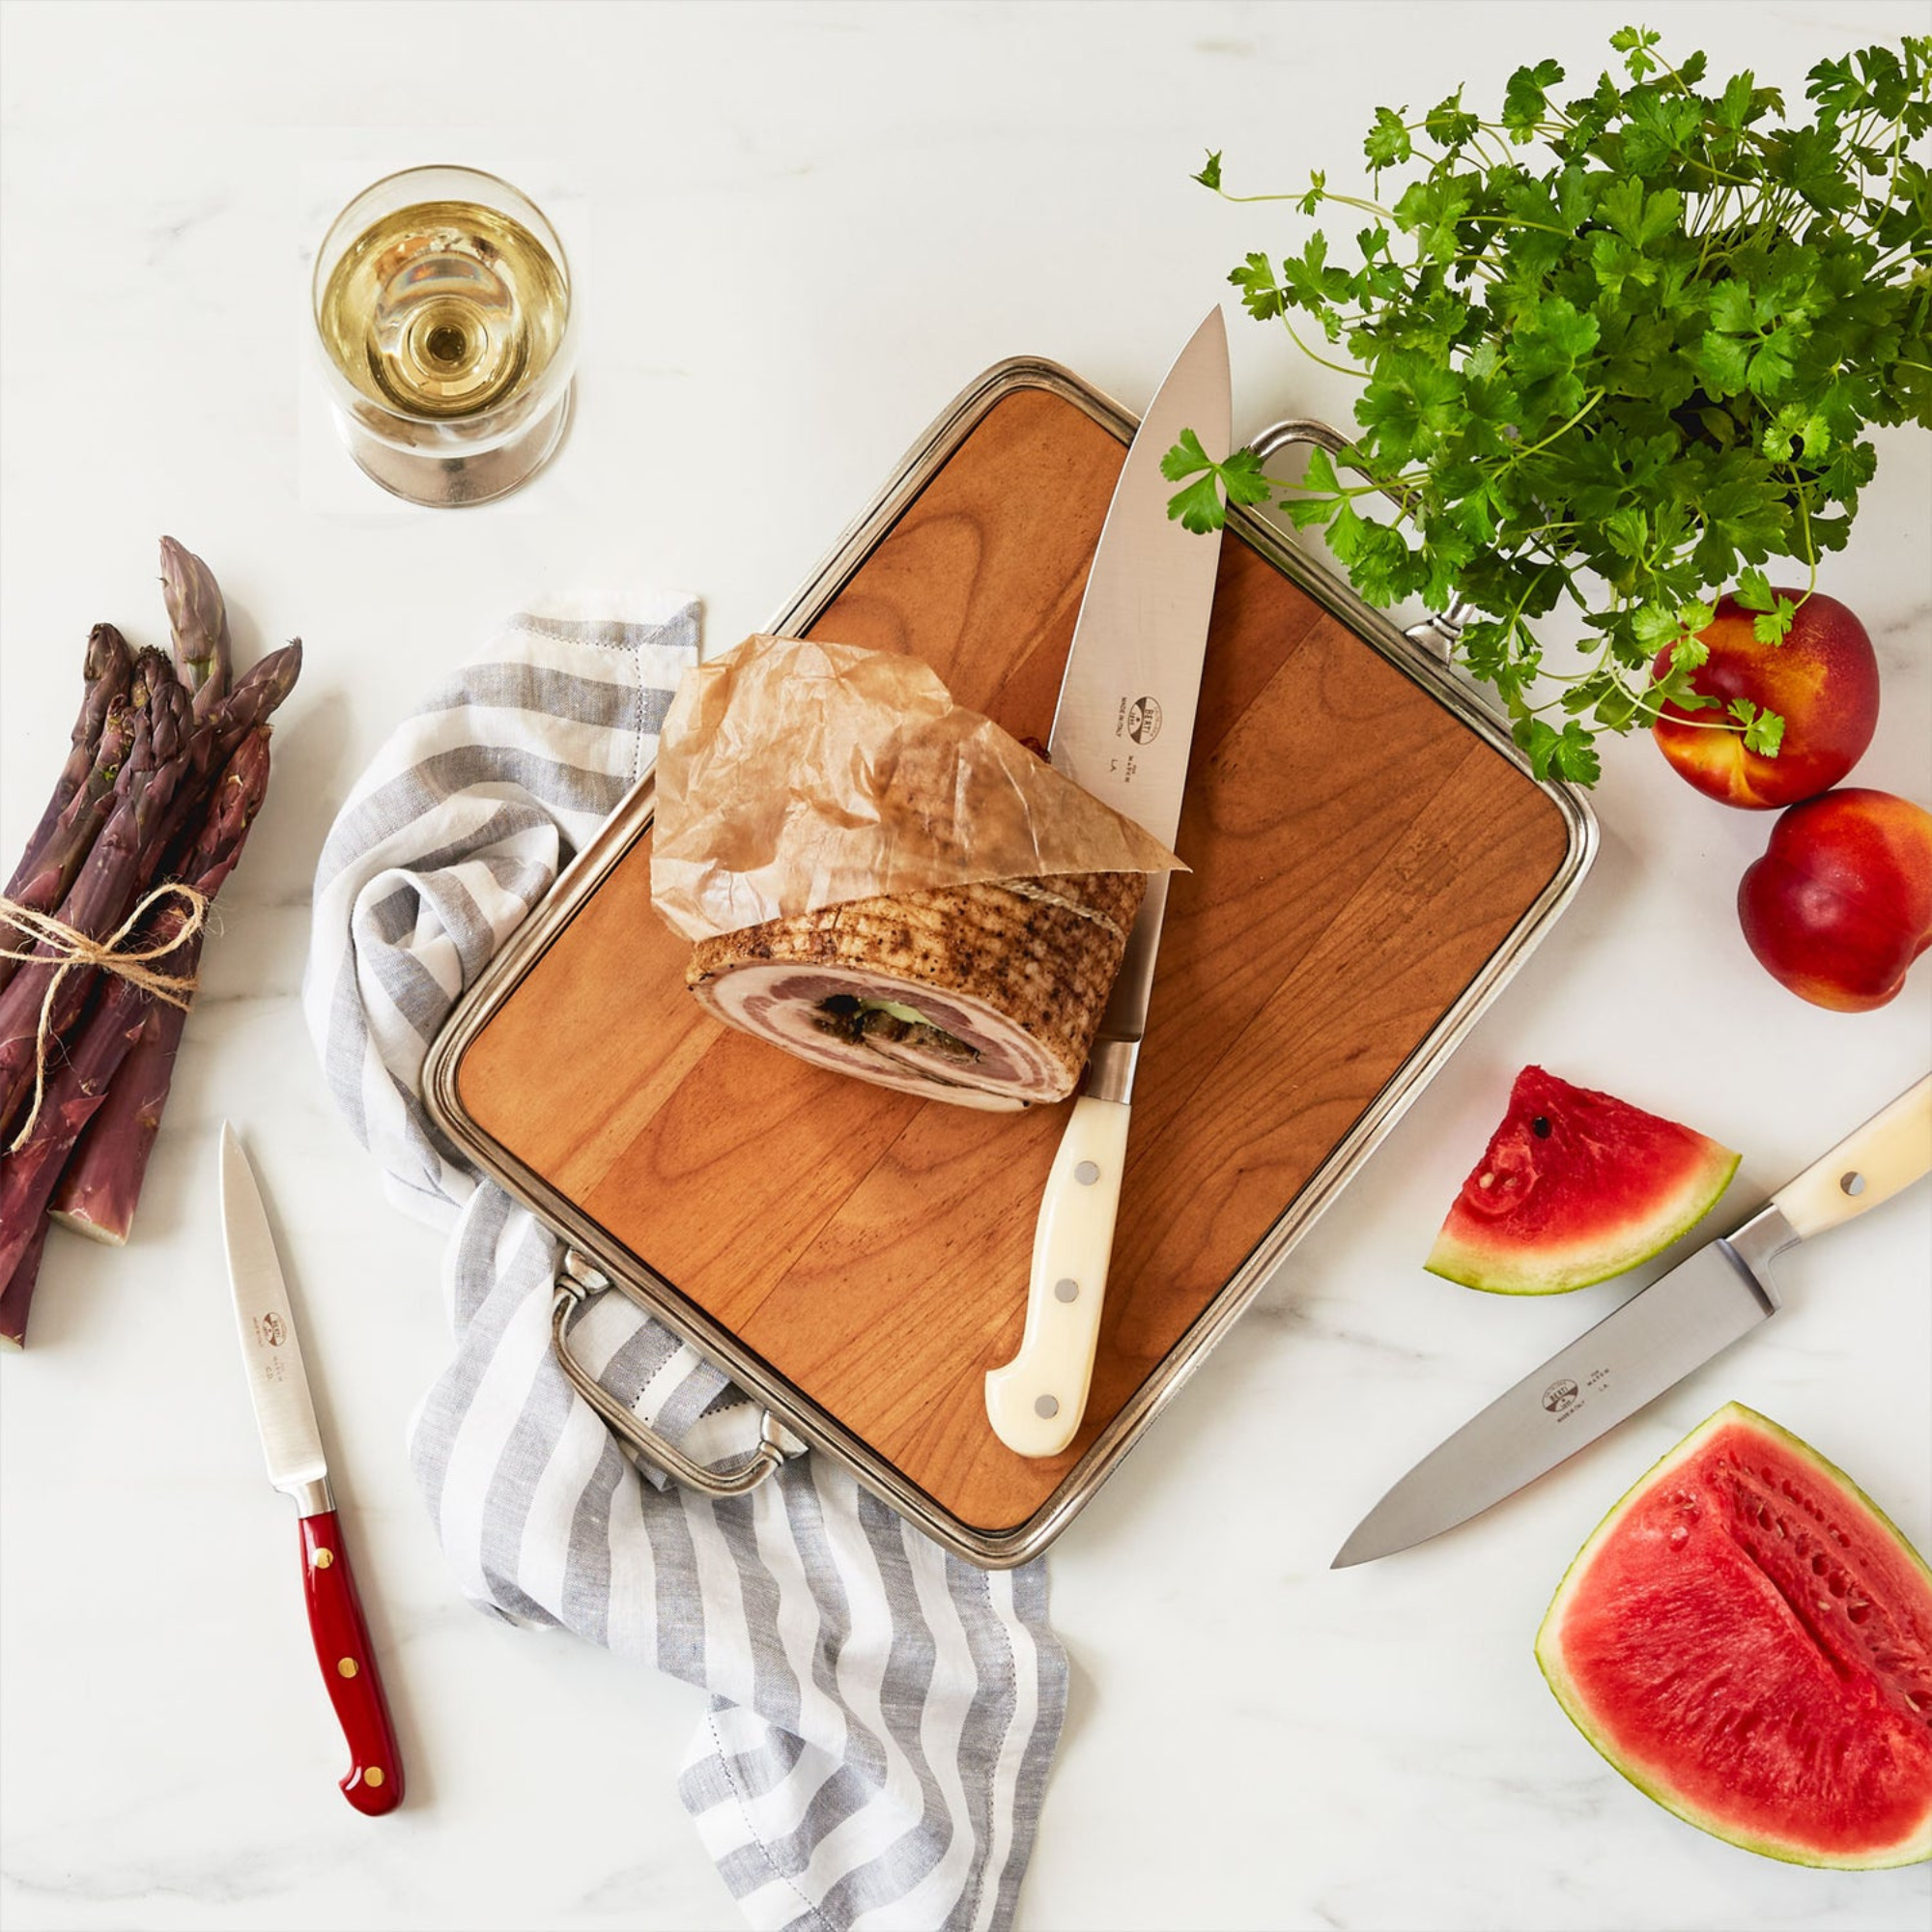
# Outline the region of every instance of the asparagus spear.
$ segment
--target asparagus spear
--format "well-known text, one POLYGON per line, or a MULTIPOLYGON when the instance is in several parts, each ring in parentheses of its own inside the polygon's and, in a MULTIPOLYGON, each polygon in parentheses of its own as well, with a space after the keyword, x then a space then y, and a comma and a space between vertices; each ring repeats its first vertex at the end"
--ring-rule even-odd
MULTIPOLYGON (((104 1097, 115 1069, 140 1035, 146 1014, 135 1005, 112 1000, 112 987, 77 1034, 71 1052, 51 1080, 30 1140, 16 1151, 0 1156, 0 1341, 22 1348, 37 1265, 27 1266, 48 1225, 47 1199, 66 1154, 104 1097)), ((134 991, 128 981, 114 981, 113 986, 134 991)))
MULTIPOLYGON (((124 696, 112 701, 96 746, 94 766, 63 812, 34 867, 22 866, 7 894, 17 905, 48 913, 63 900, 113 802, 119 770, 132 741, 136 709, 124 696)), ((32 939, 12 925, 0 921, 0 938, 10 952, 24 951, 32 939)), ((21 962, 12 956, 0 956, 0 988, 12 979, 21 962)))
POLYGON ((142 889, 157 878, 178 876, 206 807, 208 773, 221 770, 247 734, 263 724, 287 696, 299 674, 302 653, 298 639, 253 665, 220 705, 193 720, 188 766, 166 819, 143 857, 139 882, 142 889))
POLYGON ((41 1215, 32 1231, 23 1254, 11 1276, 0 1282, 0 1342, 12 1341, 14 1347, 21 1346, 14 1338, 14 1331, 24 1334, 25 1311, 31 1300, 50 1223, 46 1215, 41 1215))
POLYGON ((146 709, 153 691, 174 680, 174 672, 165 654, 146 648, 133 657, 127 691, 110 701, 94 747, 90 769, 32 855, 22 861, 10 883, 9 896, 42 911, 57 902, 90 847, 111 800, 121 759, 126 755, 132 718, 120 715, 146 709), (64 881, 51 901, 44 896, 49 877, 64 881))
MULTIPOLYGON (((74 1144, 119 1086, 117 1076, 143 1033, 150 1010, 168 1010, 128 980, 109 976, 93 1009, 72 1039, 62 1066, 50 1083, 32 1135, 19 1151, 0 1160, 0 1279, 10 1286, 0 1296, 0 1339, 23 1345, 32 1283, 17 1296, 11 1286, 46 1218, 47 1204, 74 1144)), ((269 731, 265 725, 244 739, 218 778, 182 876, 206 898, 214 896, 238 861, 269 781, 269 731)), ((143 943, 162 946, 182 933, 191 915, 185 902, 173 897, 142 923, 143 943)), ((185 946, 169 958, 174 971, 189 971, 185 946)))
MULTIPOLYGON (((150 1006, 142 1025, 102 1101, 63 1170, 51 1203, 51 1219, 75 1233, 104 1244, 121 1247, 128 1239, 168 1095, 186 1015, 185 1010, 158 1001, 150 1006)), ((198 972, 203 935, 197 934, 169 956, 183 977, 198 972)))
MULTIPOLYGON (((151 847, 165 831, 171 803, 190 756, 189 700, 173 677, 150 693, 148 705, 138 714, 133 743, 116 781, 114 806, 56 916, 63 923, 92 939, 104 939, 123 923, 136 898, 151 847)), ((46 1027, 55 1038, 73 1023, 91 989, 94 972, 78 968, 62 975, 59 951, 43 943, 0 993, 0 1133, 11 1136, 16 1117, 33 1091, 43 1008, 52 980, 60 980, 46 1027)))
POLYGON ((43 817, 24 846, 20 861, 6 890, 6 895, 17 899, 24 877, 32 872, 42 849, 73 795, 85 783, 95 763, 96 749, 111 705, 128 692, 134 665, 123 635, 111 624, 96 624, 89 636, 83 664, 84 696, 72 730, 71 749, 43 817))
POLYGON ((231 646, 224 602, 214 577, 204 562, 169 536, 160 538, 163 595, 171 626, 176 661, 182 682, 193 696, 197 717, 207 715, 225 696, 231 677, 231 646))
MULTIPOLYGON (((110 1245, 126 1244, 171 1085, 175 1061, 187 1015, 185 1009, 158 1001, 148 1004, 143 1025, 92 1121, 68 1160, 52 1201, 52 1218, 75 1232, 110 1245)), ((238 782, 254 787, 257 760, 261 776, 250 813, 259 806, 259 787, 267 786, 269 727, 265 723, 243 741, 227 766, 221 791, 238 782)), ((169 956, 169 971, 184 978, 196 974, 205 934, 196 933, 169 956)), ((211 812, 234 811, 218 791, 211 812)), ((195 884, 193 856, 178 869, 195 884)))

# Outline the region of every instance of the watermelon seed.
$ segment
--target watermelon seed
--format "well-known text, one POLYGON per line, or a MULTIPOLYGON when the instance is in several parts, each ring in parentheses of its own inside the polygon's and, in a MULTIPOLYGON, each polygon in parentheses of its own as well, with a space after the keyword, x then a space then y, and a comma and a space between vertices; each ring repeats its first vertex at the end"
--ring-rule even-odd
POLYGON ((1548 1138, 1552 1130, 1550 1122, 1547 1117, 1539 1116, 1533 1119, 1531 1124, 1533 1133, 1539 1138, 1548 1138))

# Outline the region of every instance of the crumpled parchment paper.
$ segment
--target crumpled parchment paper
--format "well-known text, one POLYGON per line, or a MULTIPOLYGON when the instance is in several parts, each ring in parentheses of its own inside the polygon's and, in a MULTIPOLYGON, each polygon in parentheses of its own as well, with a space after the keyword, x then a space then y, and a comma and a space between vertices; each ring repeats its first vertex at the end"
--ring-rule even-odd
POLYGON ((657 759, 652 867, 653 903, 675 931, 696 940, 857 898, 1062 872, 1185 870, 1179 859, 1145 831, 1072 782, 982 715, 957 705, 930 667, 911 655, 759 635, 684 674, 665 722, 657 759))

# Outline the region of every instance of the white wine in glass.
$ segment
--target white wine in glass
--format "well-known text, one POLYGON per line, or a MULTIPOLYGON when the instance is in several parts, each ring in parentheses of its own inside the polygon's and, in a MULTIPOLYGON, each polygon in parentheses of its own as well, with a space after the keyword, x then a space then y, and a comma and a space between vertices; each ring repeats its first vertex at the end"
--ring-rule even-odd
POLYGON ((330 373, 335 414, 355 460, 378 482, 412 500, 442 505, 487 501, 520 485, 551 456, 566 423, 574 333, 571 281, 561 246, 537 209, 507 184, 466 170, 434 167, 389 177, 356 198, 335 221, 317 260, 314 316, 330 373))

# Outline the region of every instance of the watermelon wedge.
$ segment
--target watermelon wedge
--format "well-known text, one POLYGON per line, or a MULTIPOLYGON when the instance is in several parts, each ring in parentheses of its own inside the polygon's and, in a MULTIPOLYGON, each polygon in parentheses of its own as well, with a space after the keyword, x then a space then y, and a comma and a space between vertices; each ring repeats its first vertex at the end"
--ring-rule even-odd
POLYGON ((1574 1086, 1532 1065, 1516 1076, 1507 1112, 1476 1168, 1468 1175, 1424 1265, 1429 1271, 1466 1286, 1499 1293, 1541 1294, 1574 1290, 1622 1273, 1661 1251, 1702 1218, 1727 1187, 1741 1156, 1689 1127, 1643 1111, 1605 1094, 1574 1086))
POLYGON ((1932 1572, 1894 1526, 1845 1475, 1800 1439, 1748 1408, 1733 1403, 1707 1420, 1627 1493, 1585 1544, 1555 1594, 1536 1641, 1536 1657, 1560 1705, 1615 1770, 1685 1821, 1746 1850, 1790 1862, 1856 1870, 1932 1860, 1932 1572))

